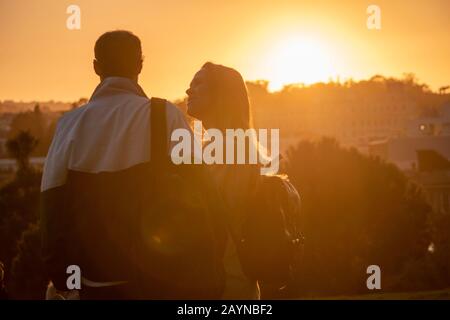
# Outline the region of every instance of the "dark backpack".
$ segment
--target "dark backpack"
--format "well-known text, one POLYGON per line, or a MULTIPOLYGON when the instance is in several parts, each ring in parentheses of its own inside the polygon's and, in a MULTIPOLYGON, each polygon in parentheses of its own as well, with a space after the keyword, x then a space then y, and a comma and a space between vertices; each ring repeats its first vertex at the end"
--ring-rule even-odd
POLYGON ((286 176, 263 176, 258 177, 255 191, 251 194, 245 211, 247 216, 241 231, 241 235, 237 242, 237 247, 243 272, 250 278, 261 282, 280 286, 285 285, 292 279, 292 274, 299 266, 303 250, 304 238, 300 230, 300 198, 296 189, 291 183, 286 176))
POLYGON ((166 127, 166 100, 153 98, 151 104, 151 163, 149 175, 152 187, 148 191, 148 198, 151 207, 138 218, 135 261, 136 269, 136 280, 140 285, 142 298, 187 299, 219 299, 224 289, 225 279, 222 260, 226 231, 221 228, 218 218, 220 207, 220 199, 212 186, 205 167, 197 165, 174 165, 167 155, 168 137, 166 127))

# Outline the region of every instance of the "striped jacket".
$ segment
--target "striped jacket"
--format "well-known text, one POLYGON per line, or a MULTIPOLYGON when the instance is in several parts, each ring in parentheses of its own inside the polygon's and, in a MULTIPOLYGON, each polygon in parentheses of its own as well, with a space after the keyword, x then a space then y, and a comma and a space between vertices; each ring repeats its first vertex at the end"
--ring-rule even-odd
MULTIPOLYGON (((80 265, 83 276, 95 281, 121 281, 129 271, 126 263, 130 248, 132 214, 139 204, 128 197, 121 203, 120 199, 106 199, 112 195, 121 197, 125 190, 134 190, 145 189, 148 182, 139 180, 143 169, 150 159, 151 148, 150 125, 151 109, 150 100, 138 84, 126 78, 110 77, 100 83, 87 104, 63 115, 59 122, 45 162, 41 190, 41 219, 44 259, 49 278, 59 290, 65 290, 67 277, 66 268, 70 265, 80 265), (116 216, 112 213, 120 211, 110 207, 119 204, 127 207, 120 212, 127 212, 131 216, 116 216), (119 234, 108 229, 110 224, 104 221, 110 221, 122 226, 119 234), (79 208, 75 207, 80 203, 85 204, 79 208)), ((190 129, 182 112, 174 104, 166 103, 166 117, 167 139, 170 139, 170 132, 178 128, 190 129)), ((168 155, 173 146, 168 140, 168 155)))

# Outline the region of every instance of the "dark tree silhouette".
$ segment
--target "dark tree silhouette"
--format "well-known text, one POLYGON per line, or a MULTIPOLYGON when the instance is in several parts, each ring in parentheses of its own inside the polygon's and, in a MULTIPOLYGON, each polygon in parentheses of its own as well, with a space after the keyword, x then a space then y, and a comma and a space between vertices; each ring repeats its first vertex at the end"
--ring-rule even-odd
POLYGON ((8 149, 13 157, 14 156, 18 164, 18 169, 13 180, 0 188, 0 259, 5 263, 5 276, 7 284, 9 287, 11 276, 11 262, 13 258, 17 253, 17 243, 20 238, 23 231, 27 229, 30 224, 36 223, 38 219, 39 198, 40 190, 41 173, 29 166, 29 157, 36 145, 36 139, 26 132, 21 132, 14 139, 7 141, 8 149))
POLYGON ((37 147, 38 141, 27 131, 20 131, 14 138, 7 141, 6 146, 8 151, 12 157, 16 159, 18 167, 19 172, 23 171, 27 171, 30 169, 29 164, 29 159, 33 151, 37 147))
POLYGON ((45 297, 46 286, 48 282, 45 276, 44 264, 42 259, 41 246, 41 235, 39 227, 37 224, 32 224, 22 235, 18 243, 18 252, 12 263, 11 270, 10 293, 14 299, 40 300, 45 297))
POLYGON ((408 182, 407 178, 394 166, 373 158, 366 157, 354 150, 342 149, 334 140, 324 139, 319 142, 302 142, 288 152, 286 169, 292 181, 300 191, 303 201, 304 224, 306 241, 305 252, 305 263, 302 270, 301 293, 317 295, 351 294, 369 292, 366 286, 367 270, 368 265, 377 265, 381 267, 383 279, 383 290, 396 290, 399 286, 399 277, 404 271, 409 262, 426 259, 428 253, 427 249, 431 241, 431 233, 428 223, 431 210, 427 204, 420 189, 408 182))

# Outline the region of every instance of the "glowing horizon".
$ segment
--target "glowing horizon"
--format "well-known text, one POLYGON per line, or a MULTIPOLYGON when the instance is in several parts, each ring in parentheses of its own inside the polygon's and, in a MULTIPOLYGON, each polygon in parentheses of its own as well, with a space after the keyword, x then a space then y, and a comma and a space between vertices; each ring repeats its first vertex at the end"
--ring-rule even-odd
POLYGON ((319 82, 324 82, 331 78, 336 76, 332 61, 323 45, 316 39, 298 35, 287 37, 276 43, 273 49, 267 53, 267 57, 269 90, 274 91, 281 90, 285 85, 298 83, 302 83, 308 85, 319 82))
POLYGON ((288 0, 274 4, 251 0, 240 2, 213 3, 203 0, 154 2, 111 0, 107 2, 99 0, 78 0, 77 4, 81 9, 81 30, 71 31, 66 28, 66 9, 73 2, 64 0, 56 2, 49 0, 26 0, 22 1, 0 1, 0 41, 2 45, 0 52, 0 100, 33 101, 75 101, 82 97, 89 97, 99 81, 92 69, 93 46, 99 35, 106 31, 118 29, 130 30, 141 38, 145 60, 139 83, 149 95, 164 97, 172 100, 184 97, 184 92, 196 71, 208 60, 238 69, 246 80, 267 80, 271 91, 279 90, 286 84, 299 83, 310 84, 338 78, 360 80, 379 74, 389 77, 400 77, 405 73, 414 73, 420 81, 429 85, 432 90, 450 84, 450 44, 448 33, 450 22, 446 13, 450 11, 450 2, 438 0, 412 4, 407 1, 378 0, 382 15, 382 29, 377 31, 366 29, 367 4, 357 0, 331 1, 302 1, 288 0))

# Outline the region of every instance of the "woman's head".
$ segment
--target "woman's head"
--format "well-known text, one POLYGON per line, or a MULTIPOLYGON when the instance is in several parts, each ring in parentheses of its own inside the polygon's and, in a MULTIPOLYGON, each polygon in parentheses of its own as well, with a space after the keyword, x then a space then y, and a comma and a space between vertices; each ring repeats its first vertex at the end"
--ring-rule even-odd
POLYGON ((242 76, 234 69, 208 62, 197 72, 192 81, 189 88, 186 92, 188 96, 188 114, 203 121, 205 127, 228 128, 241 128, 245 129, 250 127, 250 108, 246 86, 242 76))

